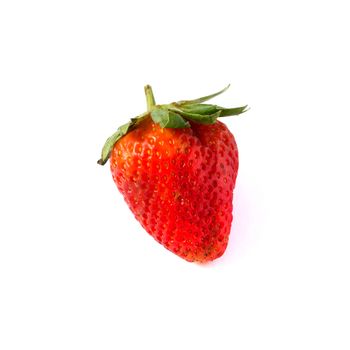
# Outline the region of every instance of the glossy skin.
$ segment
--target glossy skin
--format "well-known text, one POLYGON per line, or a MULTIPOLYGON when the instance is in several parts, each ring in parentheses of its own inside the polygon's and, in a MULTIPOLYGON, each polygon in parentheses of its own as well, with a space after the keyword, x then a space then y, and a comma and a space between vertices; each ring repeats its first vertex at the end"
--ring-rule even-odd
POLYGON ((110 157, 111 173, 116 184, 136 218, 150 235, 172 252, 189 261, 206 262, 220 257, 226 249, 230 232, 232 219, 232 199, 238 168, 238 151, 234 137, 225 125, 219 121, 212 125, 205 125, 191 122, 191 128, 179 129, 162 128, 149 118, 141 123, 137 128, 126 135, 115 144, 110 157))

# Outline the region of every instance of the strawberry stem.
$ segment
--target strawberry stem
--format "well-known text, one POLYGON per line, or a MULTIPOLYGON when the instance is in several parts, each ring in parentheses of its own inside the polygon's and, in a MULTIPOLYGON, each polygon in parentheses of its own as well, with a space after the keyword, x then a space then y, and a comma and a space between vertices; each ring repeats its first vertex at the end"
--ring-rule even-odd
POLYGON ((146 85, 144 88, 146 97, 147 105, 147 110, 150 111, 152 110, 156 103, 155 102, 155 101, 152 89, 150 85, 146 85))

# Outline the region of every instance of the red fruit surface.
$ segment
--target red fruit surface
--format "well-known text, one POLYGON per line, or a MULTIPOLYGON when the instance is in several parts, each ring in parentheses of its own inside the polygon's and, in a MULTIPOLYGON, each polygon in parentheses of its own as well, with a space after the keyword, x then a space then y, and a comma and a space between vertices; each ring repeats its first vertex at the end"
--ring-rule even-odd
POLYGON ((232 221, 232 199, 238 168, 238 151, 234 137, 225 125, 219 121, 207 126, 190 121, 191 127, 178 129, 162 128, 148 117, 135 129, 126 134, 114 145, 110 157, 110 165, 113 178, 119 190, 136 218, 150 235, 169 250, 188 261, 207 262, 220 257, 227 247, 232 221))

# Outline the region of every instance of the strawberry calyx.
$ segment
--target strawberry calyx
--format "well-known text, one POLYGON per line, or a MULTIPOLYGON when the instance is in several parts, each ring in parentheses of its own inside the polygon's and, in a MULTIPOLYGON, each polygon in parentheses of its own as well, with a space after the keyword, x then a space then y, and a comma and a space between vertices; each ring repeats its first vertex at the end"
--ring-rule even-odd
POLYGON ((213 94, 195 99, 191 100, 184 100, 163 105, 156 105, 152 89, 150 85, 145 85, 145 92, 148 111, 132 119, 127 123, 119 127, 116 132, 107 139, 103 147, 100 158, 97 163, 103 166, 108 161, 111 152, 116 142, 129 132, 137 127, 144 119, 151 117, 154 123, 158 124, 163 128, 190 128, 190 121, 204 124, 214 124, 219 117, 224 117, 242 114, 248 110, 247 105, 241 107, 231 108, 225 108, 215 105, 203 103, 225 92, 229 88, 230 84, 222 90, 213 94))

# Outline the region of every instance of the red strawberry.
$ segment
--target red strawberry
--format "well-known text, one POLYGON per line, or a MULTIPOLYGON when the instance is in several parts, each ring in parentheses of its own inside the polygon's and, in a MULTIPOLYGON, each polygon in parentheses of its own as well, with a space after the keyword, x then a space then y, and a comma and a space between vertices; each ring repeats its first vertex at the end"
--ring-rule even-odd
POLYGON ((245 112, 247 106, 229 109, 202 103, 226 90, 227 88, 215 94, 194 100, 177 102, 166 105, 156 105, 150 86, 146 86, 145 90, 148 104, 148 111, 124 125, 106 141, 99 164, 105 164, 109 157, 112 175, 119 190, 136 218, 150 235, 172 252, 189 261, 206 262, 220 257, 226 249, 232 221, 232 199, 238 167, 238 151, 234 137, 225 125, 217 120, 218 117, 236 115, 245 112))

